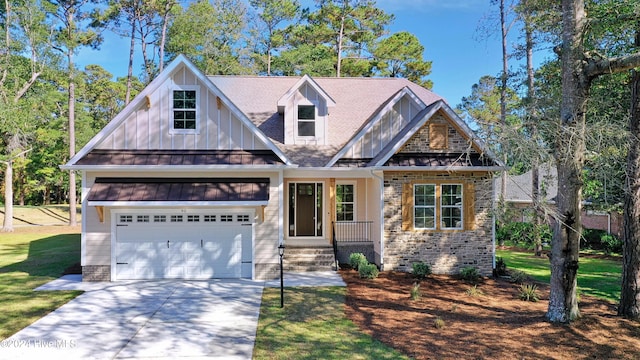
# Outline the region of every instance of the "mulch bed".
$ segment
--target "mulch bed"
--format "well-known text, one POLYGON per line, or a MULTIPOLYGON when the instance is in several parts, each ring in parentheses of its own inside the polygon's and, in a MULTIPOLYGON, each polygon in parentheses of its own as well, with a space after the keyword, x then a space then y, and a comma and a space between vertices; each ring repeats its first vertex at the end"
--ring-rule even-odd
POLYGON ((414 280, 410 274, 399 272, 382 272, 376 280, 360 279, 357 272, 352 270, 342 270, 341 274, 348 287, 345 314, 365 332, 414 359, 640 359, 640 324, 616 316, 616 305, 607 301, 585 296, 580 301, 581 318, 570 325, 554 325, 545 320, 549 293, 548 286, 539 286, 540 302, 526 302, 519 299, 519 286, 503 279, 484 278, 477 284, 483 295, 475 297, 468 295, 467 291, 472 285, 455 277, 443 275, 431 275, 420 283, 420 300, 411 300, 410 293, 414 280), (444 326, 438 329, 434 324, 438 318, 444 321, 444 326))

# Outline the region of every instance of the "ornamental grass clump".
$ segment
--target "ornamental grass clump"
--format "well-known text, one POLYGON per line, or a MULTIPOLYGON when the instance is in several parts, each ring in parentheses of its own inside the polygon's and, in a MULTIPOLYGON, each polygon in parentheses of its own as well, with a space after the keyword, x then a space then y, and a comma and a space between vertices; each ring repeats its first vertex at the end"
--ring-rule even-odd
POLYGON ((421 296, 420 289, 420 284, 416 282, 415 282, 412 287, 410 293, 411 297, 411 300, 415 301, 419 300, 421 296))
POLYGON ((521 300, 526 301, 536 302, 539 300, 539 296, 537 290, 537 286, 534 284, 522 284, 520 287, 520 295, 519 295, 521 300))
POLYGON ((479 297, 484 295, 484 292, 480 289, 479 289, 477 285, 474 285, 465 291, 465 292, 468 296, 475 297, 479 297))

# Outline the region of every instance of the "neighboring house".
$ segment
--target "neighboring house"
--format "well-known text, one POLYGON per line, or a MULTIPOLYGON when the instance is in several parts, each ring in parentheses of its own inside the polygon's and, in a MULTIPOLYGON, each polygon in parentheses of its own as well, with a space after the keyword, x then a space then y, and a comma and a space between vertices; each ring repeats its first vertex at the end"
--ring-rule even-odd
POLYGON ((279 276, 279 244, 286 245, 285 258, 291 261, 308 256, 299 249, 331 249, 331 245, 371 244, 371 259, 384 270, 410 270, 413 262, 426 260, 436 273, 456 273, 464 266, 474 266, 487 275, 491 273, 494 256, 492 217, 493 173, 502 168, 458 116, 439 96, 402 78, 346 78, 206 76, 184 57, 179 56, 102 130, 62 168, 82 172, 82 264, 84 281, 161 278, 240 278, 269 279, 279 276))
MULTIPOLYGON (((509 207, 510 214, 513 221, 522 222, 531 222, 533 211, 532 188, 532 171, 519 175, 508 175, 507 180, 505 202, 509 207)), ((544 201, 541 207, 546 219, 550 223, 554 222, 555 202, 557 194, 557 169, 553 164, 547 163, 539 167, 539 178, 540 192, 544 201)), ((622 234, 622 214, 615 212, 606 212, 584 209, 581 211, 583 228, 604 230, 621 238, 622 234)), ((499 201, 501 184, 500 176, 494 179, 494 184, 496 191, 495 202, 499 201)), ((584 208, 588 207, 589 203, 583 202, 584 208)))
MULTIPOLYGON (((506 188, 504 199, 504 203, 508 205, 511 212, 511 217, 514 221, 521 222, 527 222, 532 219, 533 209, 532 184, 532 171, 519 175, 507 175, 506 188)), ((553 166, 549 164, 543 164, 539 169, 539 181, 540 195, 544 202, 541 207, 548 217, 552 217, 552 213, 555 209, 555 199, 557 192, 557 169, 553 166)), ((495 197, 496 202, 500 200, 501 192, 501 177, 497 176, 494 180, 494 185, 496 190, 495 197)))

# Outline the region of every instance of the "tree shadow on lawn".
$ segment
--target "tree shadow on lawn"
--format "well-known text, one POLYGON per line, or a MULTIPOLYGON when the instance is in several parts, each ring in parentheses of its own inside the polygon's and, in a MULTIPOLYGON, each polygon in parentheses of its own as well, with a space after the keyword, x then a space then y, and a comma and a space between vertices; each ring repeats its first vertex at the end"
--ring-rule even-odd
POLYGON ((80 234, 61 234, 46 237, 41 239, 31 241, 27 243, 2 244, 3 249, 0 256, 7 256, 16 257, 27 251, 27 259, 0 267, 0 274, 15 272, 22 272, 34 277, 43 277, 56 278, 62 275, 66 268, 80 261, 80 234))
POLYGON ((549 324, 544 318, 548 304, 548 286, 540 286, 541 301, 535 303, 521 301, 518 297, 518 286, 503 280, 485 278, 478 286, 485 294, 473 298, 465 292, 471 285, 449 276, 433 275, 421 282, 421 298, 415 301, 410 299, 410 290, 414 281, 409 274, 393 272, 383 272, 378 279, 371 281, 359 279, 354 272, 342 272, 343 277, 348 286, 346 306, 347 316, 373 337, 417 359, 533 358, 552 359, 601 358, 616 358, 629 359, 640 358, 640 329, 638 324, 615 316, 615 306, 607 301, 583 296, 581 304, 582 318, 569 326, 549 324), (435 323, 436 318, 444 320, 444 327, 436 328, 435 323))

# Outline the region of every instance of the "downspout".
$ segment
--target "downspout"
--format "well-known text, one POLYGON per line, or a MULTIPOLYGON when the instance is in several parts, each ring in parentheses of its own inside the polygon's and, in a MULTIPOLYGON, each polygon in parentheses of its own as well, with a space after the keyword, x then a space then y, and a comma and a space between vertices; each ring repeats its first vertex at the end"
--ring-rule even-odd
POLYGON ((374 173, 374 170, 370 170, 371 175, 379 180, 380 184, 379 190, 380 198, 379 208, 380 230, 379 228, 380 234, 380 270, 384 272, 384 245, 385 247, 384 240, 384 179, 374 173))
POLYGON ((492 236, 492 272, 496 267, 496 209, 495 205, 496 193, 495 181, 492 180, 492 236))

